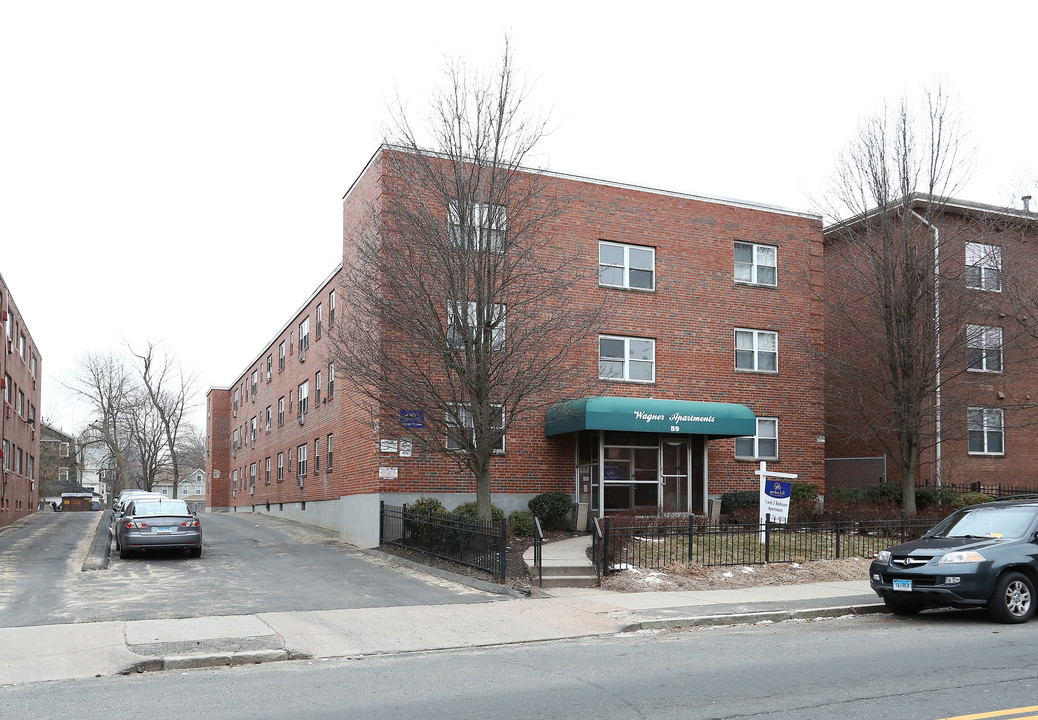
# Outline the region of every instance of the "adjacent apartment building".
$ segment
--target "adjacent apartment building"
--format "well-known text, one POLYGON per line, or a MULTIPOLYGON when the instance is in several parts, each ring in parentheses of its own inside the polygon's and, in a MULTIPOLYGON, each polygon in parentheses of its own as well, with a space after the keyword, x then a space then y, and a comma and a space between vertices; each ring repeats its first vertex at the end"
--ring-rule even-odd
MULTIPOLYGON (((590 299, 608 308, 597 333, 575 350, 585 371, 584 381, 556 394, 555 403, 510 425, 491 460, 493 502, 507 512, 525 508, 530 497, 549 490, 569 493, 596 514, 625 510, 704 513, 708 499, 730 490, 758 488, 760 462, 823 488, 825 450, 822 351, 822 228, 819 216, 757 204, 673 192, 527 169, 520 178, 548 196, 565 200, 547 222, 557 248, 576 259, 584 278, 566 290, 574 307, 590 299)), ((378 502, 399 504, 434 495, 449 509, 474 498, 473 479, 452 460, 450 431, 441 440, 446 453, 417 450, 407 437, 425 419, 442 416, 443 407, 381 406, 358 394, 336 366, 331 333, 350 318, 350 300, 342 281, 373 207, 398 189, 392 147, 378 149, 344 197, 343 259, 227 387, 210 389, 207 399, 207 501, 213 511, 269 511, 339 530, 344 540, 364 546, 378 545, 378 502)), ((456 209, 443 204, 442 233, 449 233, 456 209)), ((508 234, 504 208, 492 231, 508 234)), ((544 338, 546 351, 567 338, 544 338)))
POLYGON ((36 511, 39 501, 39 489, 37 481, 37 460, 40 455, 40 439, 37 430, 37 416, 40 406, 40 387, 41 357, 23 316, 16 305, 4 278, 0 275, 0 318, 4 326, 3 346, 0 350, 0 383, 2 383, 3 405, 0 421, 2 476, 0 480, 0 527, 8 525, 22 517, 36 511))
POLYGON ((1033 419, 1038 408, 1038 244, 1038 216, 1029 211, 916 194, 885 214, 877 210, 825 229, 825 265, 827 296, 825 339, 831 370, 826 392, 828 478, 834 486, 853 475, 866 485, 883 480, 901 484, 903 459, 916 452, 914 486, 951 486, 1001 490, 1038 488, 1034 448, 1038 448, 1038 426, 1033 419), (898 443, 895 417, 918 412, 921 430, 914 444, 898 443), (920 403, 905 403, 915 384, 920 388, 920 403), (912 315, 897 310, 912 306, 912 315), (893 387, 905 390, 900 400, 893 387))

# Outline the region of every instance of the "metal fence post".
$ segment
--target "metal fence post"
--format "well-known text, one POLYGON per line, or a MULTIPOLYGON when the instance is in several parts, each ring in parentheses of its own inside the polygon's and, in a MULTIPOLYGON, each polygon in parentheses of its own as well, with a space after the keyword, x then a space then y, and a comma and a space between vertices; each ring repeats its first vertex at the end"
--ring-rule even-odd
POLYGON ((502 518, 500 522, 500 543, 499 548, 500 556, 500 578, 503 583, 506 579, 507 575, 507 518, 502 518))
POLYGON ((770 563, 770 513, 766 513, 765 518, 765 563, 770 563))
POLYGON ((838 510, 836 514, 835 551, 835 559, 840 559, 841 555, 841 514, 838 510))
POLYGON ((385 535, 384 530, 385 520, 384 501, 380 500, 379 525, 380 539, 379 543, 380 545, 384 544, 384 537, 385 535))
POLYGON ((902 543, 906 542, 906 520, 907 516, 906 512, 903 508, 901 511, 901 523, 900 542, 902 543))
POLYGON ((610 517, 604 517, 604 525, 602 547, 602 576, 608 574, 609 541, 610 531, 610 517))
POLYGON ((688 517, 688 544, 686 554, 686 564, 690 564, 692 560, 694 537, 694 522, 693 515, 690 513, 688 517))

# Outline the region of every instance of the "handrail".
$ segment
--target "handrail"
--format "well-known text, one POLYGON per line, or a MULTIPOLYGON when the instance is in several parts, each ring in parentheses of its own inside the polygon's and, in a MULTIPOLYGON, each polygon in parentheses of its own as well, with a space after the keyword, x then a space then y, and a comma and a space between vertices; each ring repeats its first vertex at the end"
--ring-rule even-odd
POLYGON ((599 584, 601 581, 601 567, 598 561, 598 554, 603 545, 603 535, 599 523, 599 518, 595 517, 592 520, 592 561, 596 571, 596 579, 599 584))

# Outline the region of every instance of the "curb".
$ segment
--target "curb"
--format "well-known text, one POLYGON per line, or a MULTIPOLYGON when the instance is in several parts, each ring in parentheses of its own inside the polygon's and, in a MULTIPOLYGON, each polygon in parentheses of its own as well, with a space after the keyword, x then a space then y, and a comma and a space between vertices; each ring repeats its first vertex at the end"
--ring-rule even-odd
POLYGON ((312 655, 286 650, 258 650, 249 651, 179 655, 157 658, 147 658, 120 671, 121 675, 149 672, 179 670, 264 663, 293 660, 310 659, 312 655))
POLYGON ((803 620, 840 617, 846 615, 876 614, 889 612, 884 604, 872 604, 856 606, 844 606, 742 613, 721 615, 710 615, 645 621, 632 623, 624 629, 625 633, 643 630, 654 630, 696 626, 716 626, 738 624, 754 624, 764 622, 781 622, 791 620, 803 620))
POLYGON ((84 572, 107 569, 110 562, 112 539, 111 529, 112 519, 112 509, 104 509, 95 531, 95 535, 81 569, 84 572))

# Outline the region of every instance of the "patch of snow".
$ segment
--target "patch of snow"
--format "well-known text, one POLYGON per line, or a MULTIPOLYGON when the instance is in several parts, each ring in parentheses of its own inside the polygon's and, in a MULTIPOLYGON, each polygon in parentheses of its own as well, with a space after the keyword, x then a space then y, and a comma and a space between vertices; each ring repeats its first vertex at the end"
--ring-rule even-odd
POLYGON ((752 574, 756 572, 754 568, 747 566, 745 566, 740 569, 741 573, 745 575, 748 574, 752 574))
POLYGON ((722 577, 729 578, 733 577, 733 573, 729 571, 727 571, 722 574, 722 577))

